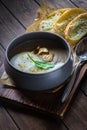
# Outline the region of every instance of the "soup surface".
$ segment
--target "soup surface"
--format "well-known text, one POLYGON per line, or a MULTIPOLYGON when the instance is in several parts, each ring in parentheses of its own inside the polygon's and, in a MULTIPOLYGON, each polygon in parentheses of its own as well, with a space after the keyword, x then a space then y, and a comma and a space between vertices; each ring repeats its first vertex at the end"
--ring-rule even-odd
POLYGON ((40 48, 41 52, 40 50, 39 53, 34 53, 34 51, 30 52, 26 51, 27 52, 21 52, 12 57, 10 61, 13 66, 17 69, 23 72, 30 73, 42 73, 51 71, 64 65, 64 64, 67 59, 68 55, 65 49, 60 49, 60 48, 48 50, 50 51, 48 53, 46 48, 42 48, 42 51, 40 48), (30 59, 29 55, 31 56, 33 60, 37 61, 50 63, 53 64, 53 67, 49 67, 48 69, 41 68, 36 66, 36 64, 30 59), (50 55, 47 54, 49 53, 50 55))

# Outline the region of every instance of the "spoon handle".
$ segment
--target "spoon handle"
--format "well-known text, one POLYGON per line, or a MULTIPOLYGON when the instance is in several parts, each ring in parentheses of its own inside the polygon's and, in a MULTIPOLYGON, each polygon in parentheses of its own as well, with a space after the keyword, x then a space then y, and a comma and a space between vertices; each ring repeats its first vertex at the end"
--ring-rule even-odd
POLYGON ((72 88, 74 84, 78 70, 78 69, 80 65, 81 61, 79 61, 76 66, 71 78, 71 79, 67 85, 64 91, 61 101, 63 104, 65 102, 68 96, 69 95, 72 88))

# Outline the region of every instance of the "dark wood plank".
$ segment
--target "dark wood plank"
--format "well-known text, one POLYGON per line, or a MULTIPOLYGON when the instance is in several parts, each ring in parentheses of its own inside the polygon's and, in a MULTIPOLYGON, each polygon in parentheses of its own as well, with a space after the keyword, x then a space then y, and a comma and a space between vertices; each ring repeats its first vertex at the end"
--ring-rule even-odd
POLYGON ((76 130, 74 129, 81 130, 86 130, 87 128, 87 97, 81 92, 79 92, 73 103, 71 108, 69 112, 68 110, 68 113, 67 113, 65 118, 64 119, 65 124, 67 125, 70 130, 76 130))
MULTIPOLYGON (((1 103, 1 100, 0 103, 0 130, 18 130, 16 126, 11 118, 7 112, 3 107, 1 103)), ((4 69, 3 63, 4 59, 4 55, 5 51, 2 47, 0 43, 0 78, 3 73, 4 69)))
POLYGON ((87 97, 87 73, 84 77, 84 78, 81 83, 81 89, 87 97))
POLYGON ((5 51, 0 44, 0 78, 2 76, 4 69, 3 63, 4 61, 4 57, 5 51))
POLYGON ((71 0, 71 2, 72 2, 78 7, 83 8, 87 10, 87 0, 71 0))
MULTIPOLYGON (((59 120, 52 118, 49 117, 45 115, 41 115, 38 113, 34 113, 33 111, 27 110, 24 108, 20 109, 22 108, 19 107, 15 108, 15 111, 14 109, 10 109, 10 113, 11 115, 14 119, 17 124, 21 130, 59 130, 57 129, 62 130, 68 130, 59 120)), ((9 111, 8 107, 7 110, 9 111)))
POLYGON ((19 0, 13 0, 15 1, 9 0, 2 0, 2 1, 4 4, 12 13, 18 20, 19 22, 20 20, 20 24, 21 23, 27 28, 33 21, 36 15, 36 10, 37 10, 39 6, 36 4, 38 3, 36 3, 32 0, 21 0, 23 1, 19 0))
POLYGON ((0 130, 19 130, 14 123, 11 118, 6 111, 1 105, 1 101, 0 103, 0 130))
POLYGON ((9 42, 19 35, 24 33, 25 31, 25 30, 18 22, 7 10, 0 2, 0 43, 2 43, 5 48, 6 48, 9 42))
POLYGON ((35 0, 40 3, 38 4, 42 4, 42 1, 46 4, 53 8, 63 8, 74 7, 74 3, 73 5, 69 0, 35 0))

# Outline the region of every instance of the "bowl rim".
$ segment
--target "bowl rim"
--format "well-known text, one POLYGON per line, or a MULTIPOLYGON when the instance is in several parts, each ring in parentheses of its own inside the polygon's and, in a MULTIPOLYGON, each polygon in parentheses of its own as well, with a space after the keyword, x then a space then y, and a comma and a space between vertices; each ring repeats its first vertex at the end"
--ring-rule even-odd
POLYGON ((30 76, 35 75, 37 75, 35 76, 40 75, 41 76, 42 74, 42 76, 46 74, 46 75, 52 72, 56 72, 54 71, 59 70, 63 68, 64 66, 65 68, 65 66, 68 62, 69 61, 72 54, 72 52, 70 46, 66 40, 61 36, 57 34, 51 32, 47 32, 37 31, 35 32, 30 32, 19 35, 12 40, 8 45, 5 52, 5 57, 6 59, 4 60, 8 60, 7 61, 10 66, 11 67, 17 72, 21 73, 19 74, 32 75, 30 76), (37 32, 39 34, 40 33, 49 35, 53 35, 60 38, 62 40, 63 40, 67 47, 68 53, 67 58, 63 65, 62 66, 58 68, 58 67, 50 71, 38 73, 36 73, 24 72, 20 70, 19 70, 11 64, 11 63, 8 57, 8 52, 9 48, 12 44, 12 43, 21 38, 31 34, 32 36, 32 34, 36 34, 37 32))

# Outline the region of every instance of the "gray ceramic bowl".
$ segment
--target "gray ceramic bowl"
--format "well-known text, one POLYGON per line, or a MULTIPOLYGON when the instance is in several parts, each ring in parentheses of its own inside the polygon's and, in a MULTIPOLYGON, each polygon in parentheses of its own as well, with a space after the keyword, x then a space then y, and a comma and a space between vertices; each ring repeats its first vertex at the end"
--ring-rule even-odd
POLYGON ((30 32, 32 33, 23 34, 23 35, 18 37, 12 41, 9 45, 6 50, 5 56, 5 60, 4 65, 5 65, 5 69, 7 73, 14 82, 17 87, 29 90, 39 91, 44 90, 48 90, 53 89, 58 86, 65 82, 69 77, 70 76, 73 69, 73 59, 70 47, 69 46, 65 40, 59 36, 55 34, 46 32, 30 32), (52 71, 47 72, 43 73, 35 73, 37 74, 23 72, 17 69, 11 64, 10 59, 16 54, 28 50, 26 51, 31 51, 38 45, 40 45, 48 47, 51 46, 52 49, 55 45, 56 48, 62 48, 66 51, 67 55, 67 58, 63 66, 57 68, 52 70, 52 71))

